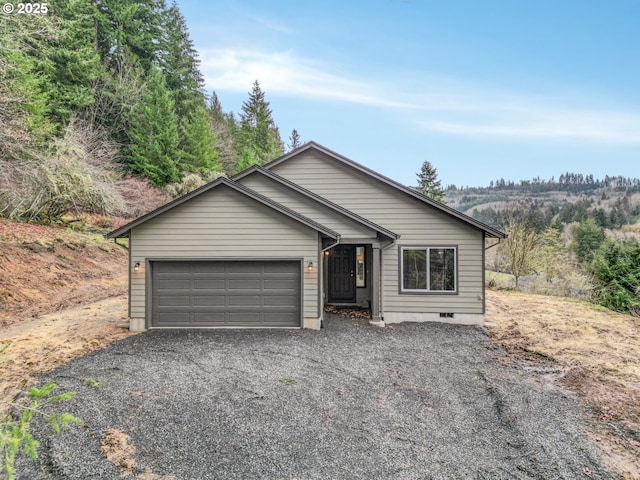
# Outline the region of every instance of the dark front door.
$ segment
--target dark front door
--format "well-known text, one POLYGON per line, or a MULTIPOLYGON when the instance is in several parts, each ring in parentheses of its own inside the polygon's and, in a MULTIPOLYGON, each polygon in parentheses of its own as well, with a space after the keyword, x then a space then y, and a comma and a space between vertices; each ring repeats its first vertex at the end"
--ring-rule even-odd
POLYGON ((330 250, 329 261, 329 303, 352 303, 356 301, 355 278, 354 274, 355 262, 355 245, 339 245, 330 250))

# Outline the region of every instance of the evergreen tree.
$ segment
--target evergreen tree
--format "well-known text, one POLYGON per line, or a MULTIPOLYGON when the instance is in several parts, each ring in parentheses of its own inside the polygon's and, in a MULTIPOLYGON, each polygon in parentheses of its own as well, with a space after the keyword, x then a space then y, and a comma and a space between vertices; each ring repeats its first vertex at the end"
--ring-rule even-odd
POLYGON ((128 54, 133 54, 138 60, 146 74, 160 59, 160 52, 167 50, 163 35, 163 15, 166 10, 165 0, 136 0, 135 2, 118 0, 100 0, 96 3, 98 11, 95 18, 96 28, 95 44, 101 58, 109 67, 118 69, 128 54))
POLYGON ((225 114, 222 109, 222 106, 214 90, 212 93, 208 109, 211 127, 216 143, 216 150, 221 163, 222 169, 225 173, 230 174, 234 173, 238 160, 238 153, 234 147, 234 135, 231 128, 231 124, 235 126, 235 120, 233 114, 225 114))
POLYGON ((290 151, 294 150, 298 148, 302 145, 300 135, 299 135, 297 130, 294 128, 289 138, 289 149, 290 151))
POLYGON ((220 171, 222 167, 215 146, 215 139, 213 135, 207 112, 203 106, 199 106, 194 108, 181 122, 181 131, 182 137, 181 148, 182 152, 181 159, 181 169, 204 174, 211 171, 220 171))
POLYGON ((33 55, 34 44, 40 44, 42 49, 48 49, 48 42, 56 34, 52 22, 52 17, 44 15, 0 15, 0 93, 0 160, 11 160, 31 156, 31 149, 44 144, 52 129, 48 114, 48 98, 49 88, 44 88, 42 83, 47 81, 35 72, 37 60, 33 55))
POLYGON ((444 191, 441 186, 441 182, 438 178, 436 169, 430 162, 425 160, 422 165, 421 170, 417 175, 418 181, 417 191, 441 203, 444 203, 444 191))
MULTIPOLYGON (((93 83, 98 79, 100 72, 100 58, 94 47, 95 33, 94 19, 97 13, 95 5, 91 2, 82 2, 71 0, 57 0, 52 3, 52 15, 57 32, 56 36, 49 44, 46 56, 40 58, 38 72, 47 80, 49 115, 61 132, 70 119, 72 112, 93 105, 93 83)), ((39 44, 35 51, 38 56, 43 50, 39 44)))
POLYGON ((249 99, 243 103, 239 130, 236 136, 236 149, 240 155, 245 155, 245 151, 251 151, 256 162, 261 165, 283 154, 284 150, 278 129, 272 117, 272 112, 258 81, 256 80, 249 95, 249 99))
POLYGON ((189 35, 185 20, 174 0, 169 9, 164 13, 165 51, 161 53, 160 66, 165 76, 167 87, 172 93, 174 97, 176 114, 181 119, 186 117, 195 109, 204 106, 204 96, 203 92, 204 80, 199 68, 198 54, 189 35))
POLYGON ((590 263, 592 260, 596 251, 605 239, 605 233, 603 228, 597 225, 593 218, 582 221, 573 228, 573 239, 572 248, 581 262, 590 263))
POLYGON ((178 165, 180 157, 179 145, 178 124, 174 109, 174 102, 165 84, 163 76, 159 71, 153 69, 150 74, 141 99, 134 109, 131 120, 129 154, 128 160, 131 171, 135 174, 146 177, 154 186, 162 186, 179 180, 179 172, 178 165))

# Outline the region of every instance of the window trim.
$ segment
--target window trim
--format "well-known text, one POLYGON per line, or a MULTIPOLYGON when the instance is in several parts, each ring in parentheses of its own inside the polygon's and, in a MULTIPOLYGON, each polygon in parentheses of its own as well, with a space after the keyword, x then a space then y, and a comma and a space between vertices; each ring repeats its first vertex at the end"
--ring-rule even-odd
POLYGON ((399 246, 398 253, 398 257, 399 293, 407 295, 459 295, 458 274, 458 268, 459 264, 458 257, 458 245, 451 245, 435 244, 433 245, 405 245, 399 246), (430 277, 430 258, 429 249, 450 249, 454 251, 454 290, 441 290, 419 289, 404 289, 404 269, 403 252, 406 250, 423 250, 426 252, 427 268, 427 284, 429 287, 430 277))

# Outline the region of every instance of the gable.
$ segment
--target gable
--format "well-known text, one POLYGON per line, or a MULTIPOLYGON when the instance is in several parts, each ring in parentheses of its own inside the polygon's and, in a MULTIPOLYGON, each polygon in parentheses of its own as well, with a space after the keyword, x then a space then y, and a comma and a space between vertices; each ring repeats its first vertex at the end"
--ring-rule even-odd
POLYGON ((416 208, 443 213, 447 221, 452 221, 462 226, 467 226, 483 232, 488 237, 505 238, 505 234, 445 205, 432 200, 416 191, 346 158, 313 142, 309 142, 298 149, 271 162, 264 167, 290 180, 375 222, 400 233, 393 226, 364 213, 374 208, 370 202, 373 201, 373 205, 384 206, 385 198, 376 198, 376 192, 393 192, 401 194, 405 200, 414 199, 404 204, 416 208))
POLYGON ((323 203, 318 199, 313 198, 271 177, 272 174, 256 170, 251 173, 236 180, 240 183, 263 195, 316 221, 339 233, 344 238, 376 238, 379 231, 372 228, 323 203))
POLYGON ((153 256, 170 256, 180 252, 208 252, 215 251, 217 255, 249 255, 256 256, 272 254, 274 250, 283 251, 290 249, 296 250, 299 245, 317 244, 317 232, 312 228, 304 225, 230 188, 224 186, 206 192, 151 219, 134 229, 135 248, 153 251, 153 256))
POLYGON ((255 202, 296 221, 303 225, 307 226, 328 237, 335 239, 338 234, 334 231, 304 216, 299 213, 268 198, 242 185, 233 182, 223 177, 218 179, 207 184, 154 210, 105 235, 106 238, 116 238, 126 236, 130 234, 131 230, 152 220, 158 217, 170 214, 175 209, 182 211, 185 207, 178 209, 184 205, 191 205, 198 204, 197 200, 202 196, 216 189, 225 188, 233 190, 251 201, 255 202))
POLYGON ((313 149, 309 149, 284 162, 278 163, 269 167, 276 173, 356 213, 401 235, 404 241, 423 238, 427 235, 435 240, 451 242, 462 236, 478 237, 479 229, 452 216, 400 190, 392 185, 382 182, 365 172, 356 169, 323 153, 313 149))

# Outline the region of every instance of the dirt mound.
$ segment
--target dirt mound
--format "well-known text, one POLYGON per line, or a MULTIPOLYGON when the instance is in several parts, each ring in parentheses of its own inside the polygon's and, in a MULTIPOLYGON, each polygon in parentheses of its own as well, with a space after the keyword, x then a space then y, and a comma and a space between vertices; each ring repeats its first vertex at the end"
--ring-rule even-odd
POLYGON ((78 232, 63 228, 12 222, 0 218, 0 326, 6 326, 20 320, 126 293, 127 285, 127 250, 111 241, 106 241, 100 233, 78 232))

